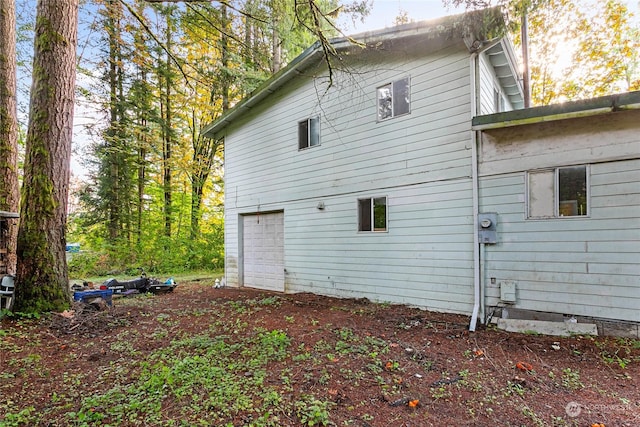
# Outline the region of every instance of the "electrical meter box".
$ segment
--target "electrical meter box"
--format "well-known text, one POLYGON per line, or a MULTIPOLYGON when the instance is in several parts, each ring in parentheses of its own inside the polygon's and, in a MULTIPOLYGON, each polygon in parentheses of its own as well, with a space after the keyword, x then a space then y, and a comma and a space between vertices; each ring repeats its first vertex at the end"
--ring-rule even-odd
POLYGON ((493 244, 497 243, 497 221, 498 213, 478 213, 478 229, 479 243, 486 244, 493 244))

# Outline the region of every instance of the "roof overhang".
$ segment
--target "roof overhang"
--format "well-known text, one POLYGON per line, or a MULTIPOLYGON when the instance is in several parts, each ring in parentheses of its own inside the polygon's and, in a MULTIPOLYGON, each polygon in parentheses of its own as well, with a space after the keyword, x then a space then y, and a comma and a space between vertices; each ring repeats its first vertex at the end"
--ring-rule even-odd
MULTIPOLYGON (((470 52, 478 51, 490 37, 490 33, 504 33, 505 23, 499 8, 495 7, 488 9, 392 27, 381 30, 362 33, 351 36, 332 39, 330 43, 338 56, 363 54, 381 49, 391 50, 396 43, 412 39, 431 40, 457 38, 465 43, 470 52)), ((268 97, 293 79, 319 64, 324 58, 325 53, 320 43, 316 42, 285 67, 261 85, 248 96, 203 129, 202 133, 209 138, 220 138, 228 125, 237 120, 268 97)))
POLYGON ((485 130, 502 128, 575 118, 585 117, 620 111, 640 109, 640 90, 596 98, 538 107, 479 116, 472 118, 472 130, 485 130))
POLYGON ((524 91, 519 71, 516 68, 518 64, 512 43, 505 37, 502 37, 496 42, 484 49, 484 52, 492 66, 496 76, 501 86, 513 109, 524 109, 524 91))

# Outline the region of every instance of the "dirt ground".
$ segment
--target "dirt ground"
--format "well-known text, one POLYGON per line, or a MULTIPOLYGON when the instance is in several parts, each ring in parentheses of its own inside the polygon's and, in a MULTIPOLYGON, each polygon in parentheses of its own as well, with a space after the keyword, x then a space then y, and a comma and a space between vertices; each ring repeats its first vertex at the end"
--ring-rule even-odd
POLYGON ((579 336, 565 338, 509 333, 490 328, 468 333, 468 317, 430 312, 404 306, 375 304, 363 299, 338 299, 306 294, 286 295, 248 289, 215 289, 209 280, 180 284, 172 294, 114 299, 112 309, 99 311, 77 304, 72 317, 55 314, 38 319, 3 319, 0 323, 0 426, 27 425, 225 425, 229 426, 272 425, 291 426, 320 425, 382 427, 397 426, 640 426, 640 343, 636 340, 579 336), (188 393, 178 387, 176 377, 144 376, 161 364, 165 372, 178 370, 170 364, 167 349, 175 348, 177 341, 197 336, 200 341, 190 347, 201 356, 184 353, 181 360, 202 360, 205 356, 204 347, 224 344, 232 356, 216 371, 234 374, 238 385, 261 370, 240 347, 229 346, 257 337, 276 337, 285 349, 268 360, 259 389, 270 390, 272 403, 255 389, 242 392, 252 398, 241 404, 237 396, 221 407, 203 403, 222 388, 213 375, 210 383, 198 382, 188 393), (132 390, 132 384, 139 384, 136 396, 120 396, 112 390, 120 383, 120 390, 132 390), (111 409, 95 396, 114 398, 111 409), (149 406, 131 406, 136 398, 149 406), (156 389, 151 378, 160 383, 156 389))

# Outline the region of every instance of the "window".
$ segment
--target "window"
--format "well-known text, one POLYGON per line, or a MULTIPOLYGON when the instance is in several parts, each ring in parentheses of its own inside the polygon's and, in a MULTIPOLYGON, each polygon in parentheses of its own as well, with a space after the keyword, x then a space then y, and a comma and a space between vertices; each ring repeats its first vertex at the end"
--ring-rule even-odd
POLYGON ((298 123, 299 149, 303 149, 315 146, 320 145, 320 121, 319 117, 313 117, 298 123))
POLYGON ((380 121, 410 113, 410 82, 409 77, 401 79, 377 88, 377 119, 380 121))
POLYGON ((528 172, 528 218, 537 218, 575 217, 588 215, 588 166, 575 166, 573 167, 564 167, 550 170, 532 171, 528 172))
POLYGON ((367 232, 376 232, 387 231, 387 197, 377 197, 375 198, 358 199, 358 231, 367 232))

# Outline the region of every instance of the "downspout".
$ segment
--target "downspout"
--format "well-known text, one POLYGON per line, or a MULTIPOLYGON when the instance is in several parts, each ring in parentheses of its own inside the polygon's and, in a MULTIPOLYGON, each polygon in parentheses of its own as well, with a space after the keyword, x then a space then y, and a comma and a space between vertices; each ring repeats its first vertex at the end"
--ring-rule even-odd
MULTIPOLYGON (((474 304, 471 318, 469 326, 469 331, 475 331, 480 308, 481 296, 480 265, 479 240, 478 231, 479 197, 478 162, 477 131, 471 130, 472 184, 473 226, 473 250, 474 304)), ((479 75, 478 52, 473 52, 470 59, 471 89, 471 112, 472 120, 477 114, 478 110, 479 96, 478 92, 479 84, 479 75)))

